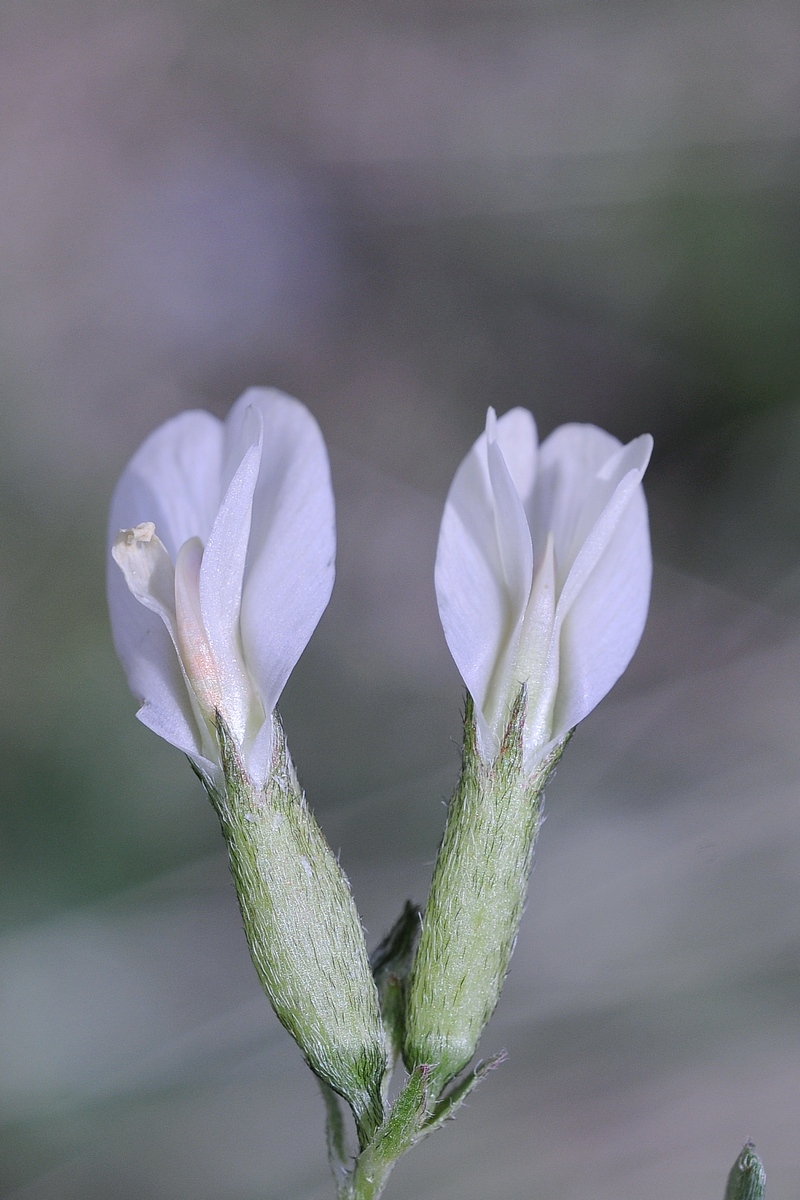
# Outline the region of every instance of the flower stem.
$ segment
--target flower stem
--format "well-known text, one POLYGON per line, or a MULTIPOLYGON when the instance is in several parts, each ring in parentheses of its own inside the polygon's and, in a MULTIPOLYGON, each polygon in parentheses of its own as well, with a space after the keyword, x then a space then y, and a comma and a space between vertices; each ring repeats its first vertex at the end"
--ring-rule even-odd
POLYGON ((351 1184, 351 1190, 348 1196, 348 1200, 376 1200, 383 1192, 396 1159, 389 1164, 385 1164, 377 1174, 368 1174, 362 1170, 360 1163, 357 1168, 351 1184))

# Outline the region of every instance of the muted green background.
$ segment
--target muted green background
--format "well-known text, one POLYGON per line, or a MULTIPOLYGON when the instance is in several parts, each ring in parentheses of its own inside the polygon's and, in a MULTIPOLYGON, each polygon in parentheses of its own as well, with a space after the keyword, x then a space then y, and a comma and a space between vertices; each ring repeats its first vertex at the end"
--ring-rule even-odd
POLYGON ((715 1200, 744 1138, 754 1137, 769 1169, 769 1200, 795 1200, 800 1188, 800 336, 800 10, 789 0, 664 3, 365 0, 290 3, 3 0, 0 16, 0 1193, 7 1200, 308 1200, 330 1196, 316 1087, 263 1000, 249 964, 214 817, 184 760, 138 724, 107 631, 103 592, 105 516, 113 481, 148 430, 185 406, 223 413, 247 384, 273 383, 305 400, 331 445, 340 541, 335 596, 280 706, 303 783, 349 875, 372 944, 409 897, 422 900, 456 771, 461 691, 438 625, 431 579, 438 521, 452 471, 482 426, 486 407, 530 406, 544 434, 564 420, 596 421, 624 440, 647 429, 657 441, 648 484, 657 567, 651 621, 632 670, 576 736, 552 786, 517 957, 484 1049, 511 1055, 456 1122, 399 1166, 390 1188, 395 1200, 715 1200))

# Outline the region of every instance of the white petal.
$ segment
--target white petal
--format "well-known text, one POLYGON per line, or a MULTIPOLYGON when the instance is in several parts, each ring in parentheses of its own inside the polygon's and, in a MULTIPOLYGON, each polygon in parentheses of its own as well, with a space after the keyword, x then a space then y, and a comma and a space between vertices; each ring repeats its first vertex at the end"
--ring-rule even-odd
POLYGON ((201 741, 175 647, 161 617, 138 602, 130 592, 120 569, 109 555, 108 581, 108 596, 114 645, 125 671, 130 690, 143 707, 138 714, 141 720, 185 753, 195 757, 201 753, 201 741))
POLYGON ((175 710, 152 704, 144 704, 136 713, 137 718, 150 730, 188 756, 208 775, 213 778, 219 769, 218 764, 212 763, 202 752, 205 747, 201 747, 199 738, 194 729, 194 723, 191 727, 185 722, 176 718, 175 710))
POLYGON ((530 537, 516 486, 529 487, 525 461, 535 462, 536 434, 531 417, 516 409, 492 425, 491 412, 486 426, 496 435, 492 480, 490 473, 486 432, 479 437, 456 471, 446 502, 438 542, 435 573, 436 594, 445 638, 462 677, 476 705, 479 731, 484 750, 490 751, 498 739, 484 711, 493 689, 493 678, 508 678, 510 641, 518 632, 530 590, 531 570, 530 537), (513 468, 513 475, 504 456, 507 449, 513 468))
POLYGON ((619 478, 609 480, 602 472, 624 449, 621 443, 609 433, 592 425, 569 424, 557 428, 540 446, 536 485, 527 508, 535 547, 539 547, 549 532, 553 533, 556 565, 557 585, 562 585, 586 536, 613 492, 619 478))
POLYGON ((111 515, 117 529, 129 528, 146 521, 152 521, 173 562, 181 545, 191 537, 199 536, 205 545, 222 497, 223 425, 218 419, 204 411, 189 411, 165 422, 146 439, 126 466, 114 494, 111 515))
POLYGON ((116 651, 123 664, 131 691, 144 706, 139 718, 177 747, 199 759, 201 742, 175 647, 159 614, 143 606, 133 597, 117 564, 113 560, 109 551, 119 531, 152 521, 173 560, 182 542, 195 535, 207 538, 219 500, 219 476, 222 458, 222 423, 205 412, 187 412, 167 422, 149 436, 125 468, 113 495, 109 520, 108 593, 112 632, 116 651))
POLYGON ((506 590, 508 594, 510 609, 515 613, 524 609, 530 593, 533 565, 533 555, 529 527, 521 500, 499 445, 495 442, 489 442, 487 449, 487 459, 494 511, 496 541, 506 590))
POLYGON ((635 651, 644 628, 649 602, 652 567, 647 511, 640 472, 632 470, 620 484, 614 497, 620 510, 615 514, 613 500, 607 511, 613 518, 614 528, 581 585, 563 618, 560 635, 560 675, 553 730, 554 737, 560 735, 583 719, 607 693, 626 668, 635 651))
POLYGON ((154 523, 144 522, 132 528, 119 531, 112 544, 111 554, 114 561, 122 572, 129 590, 136 600, 161 618, 174 641, 176 635, 175 612, 175 571, 166 549, 156 534, 154 523))
POLYGON ((175 587, 176 641, 187 684, 197 704, 198 724, 214 724, 216 713, 223 708, 223 695, 216 663, 204 624, 200 596, 200 578, 203 559, 203 546, 199 538, 193 538, 185 542, 179 551, 174 573, 175 587))
POLYGON ((586 492, 584 506, 574 530, 572 543, 563 556, 559 574, 563 585, 562 595, 575 587, 575 577, 587 569, 586 560, 595 562, 618 519, 617 515, 627 504, 627 494, 633 491, 642 478, 652 452, 653 441, 651 435, 642 435, 625 446, 621 446, 602 466, 586 492))
POLYGON ((226 435, 238 439, 247 408, 253 405, 263 418, 263 444, 260 470, 253 500, 251 529, 241 608, 241 634, 245 660, 260 693, 267 715, 273 710, 290 672, 306 645, 329 600, 334 578, 335 541, 334 508, 327 454, 320 430, 309 411, 297 401, 274 390, 251 389, 237 401, 226 423, 226 435))
POLYGON ((527 712, 525 728, 525 749, 527 754, 547 741, 551 735, 552 713, 557 692, 559 665, 558 648, 553 636, 555 617, 555 579, 553 537, 549 534, 541 561, 537 566, 522 630, 517 661, 517 678, 527 684, 527 712))
POLYGON ((494 499, 489 478, 486 450, 486 437, 484 433, 475 443, 458 468, 447 496, 439 536, 435 566, 435 586, 441 622, 447 643, 457 667, 476 705, 479 724, 485 725, 483 710, 491 678, 502 649, 507 623, 507 610, 503 569, 497 542, 494 499))
MULTIPOLYGON (((496 425, 496 439, 518 494, 526 508, 532 493, 537 473, 538 443, 537 431, 533 415, 526 409, 514 408, 498 419, 496 425)), ((535 549, 538 554, 543 547, 536 546, 535 549)))
POLYGON ((499 652, 482 707, 487 722, 499 741, 508 718, 510 705, 514 700, 519 680, 515 679, 520 636, 530 595, 533 576, 533 555, 529 528, 521 500, 497 443, 490 440, 487 446, 487 458, 494 509, 496 538, 503 575, 505 610, 505 623, 499 652))
POLYGON ((203 624, 215 666, 221 700, 219 705, 236 739, 243 744, 248 733, 253 708, 254 690, 243 659, 240 625, 244 576, 250 538, 254 494, 258 478, 262 452, 259 428, 254 428, 258 440, 247 449, 226 491, 203 554, 199 585, 199 597, 203 624))

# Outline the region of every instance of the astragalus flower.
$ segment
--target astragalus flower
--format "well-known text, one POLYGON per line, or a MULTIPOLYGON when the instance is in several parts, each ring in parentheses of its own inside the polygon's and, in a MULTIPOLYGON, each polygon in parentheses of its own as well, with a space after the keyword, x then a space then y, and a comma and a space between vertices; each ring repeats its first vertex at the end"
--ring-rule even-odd
POLYGON ((333 584, 335 547, 334 508, 326 450, 318 426, 304 405, 274 390, 250 389, 236 402, 224 423, 205 411, 188 411, 164 423, 148 437, 124 470, 113 497, 110 516, 111 556, 108 587, 113 638, 131 689, 141 705, 137 716, 145 725, 183 751, 210 777, 219 778, 220 758, 214 722, 221 714, 255 784, 263 783, 269 768, 272 740, 272 713, 285 683, 327 605, 333 584))
POLYGON ((479 747, 486 760, 495 756, 522 684, 526 689, 524 756, 527 765, 582 720, 606 694, 628 665, 643 632, 650 595, 651 557, 646 504, 641 483, 652 449, 652 437, 644 435, 623 446, 615 437, 592 425, 569 424, 557 428, 539 447, 534 417, 518 407, 498 419, 490 408, 485 429, 456 472, 445 506, 434 573, 440 616, 448 645, 474 703, 479 747))
POLYGON ((651 569, 647 515, 641 480, 653 446, 647 434, 626 445, 591 425, 562 425, 539 447, 532 415, 516 408, 498 420, 490 408, 485 431, 461 463, 447 497, 434 572, 440 615, 448 644, 469 692, 461 777, 449 809, 409 985, 404 1056, 409 1069, 426 1064, 436 1094, 468 1064, 501 993, 523 910, 531 859, 540 823, 543 790, 574 726, 593 709, 625 669, 639 641, 647 614, 651 569))
POLYGON ((165 423, 146 440, 124 470, 113 498, 110 521, 109 599, 114 640, 145 725, 189 755, 220 818, 253 964, 272 1005, 317 1075, 350 1103, 364 1145, 383 1119, 382 1083, 386 1066, 385 1039, 361 926, 348 884, 301 793, 274 706, 328 601, 333 583, 335 546, 334 509, 326 450, 317 424, 302 404, 273 390, 251 389, 237 401, 224 423, 202 411, 187 412, 165 423))

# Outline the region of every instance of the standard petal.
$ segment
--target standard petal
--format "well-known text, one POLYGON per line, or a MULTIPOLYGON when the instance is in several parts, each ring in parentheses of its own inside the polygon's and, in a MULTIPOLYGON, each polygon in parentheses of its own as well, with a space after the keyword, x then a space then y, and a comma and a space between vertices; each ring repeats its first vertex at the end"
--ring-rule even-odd
POLYGON ((579 514, 572 542, 562 560, 556 582, 558 594, 556 622, 562 621, 595 565, 603 554, 631 497, 640 484, 652 450, 652 437, 644 435, 619 450, 599 472, 588 492, 583 511, 579 514))
POLYGON ((112 500, 111 521, 114 533, 150 520, 174 563, 181 545, 191 537, 198 536, 206 543, 222 498, 223 426, 219 419, 204 411, 189 411, 167 421, 148 437, 128 463, 119 481, 112 500))
POLYGON ((297 401, 275 390, 251 389, 237 401, 225 425, 231 437, 237 437, 248 406, 259 410, 264 430, 260 469, 253 499, 252 520, 241 607, 241 634, 245 660, 258 689, 267 715, 273 710, 287 679, 309 639, 330 598, 334 576, 335 544, 334 505, 327 454, 319 427, 307 409, 297 401))
POLYGON ((624 671, 636 650, 644 628, 649 603, 652 569, 647 509, 642 484, 638 482, 631 490, 602 553, 583 582, 562 622, 560 632, 560 677, 553 723, 553 736, 559 736, 582 720, 602 699, 624 671))
POLYGON ((107 585, 113 640, 134 696, 145 706, 141 719, 182 750, 194 756, 200 753, 201 742, 176 650, 161 617, 135 600, 110 552, 118 532, 151 521, 173 559, 181 542, 194 535, 207 536, 218 503, 222 440, 222 424, 205 412, 188 412, 167 422, 146 439, 124 470, 113 495, 109 520, 107 585))
POLYGON ((615 482, 599 483, 600 472, 624 448, 619 440, 600 428, 587 424, 569 424, 556 428, 540 446, 536 484, 526 508, 535 547, 538 551, 548 533, 553 532, 557 585, 563 584, 582 541, 614 491, 615 482))

